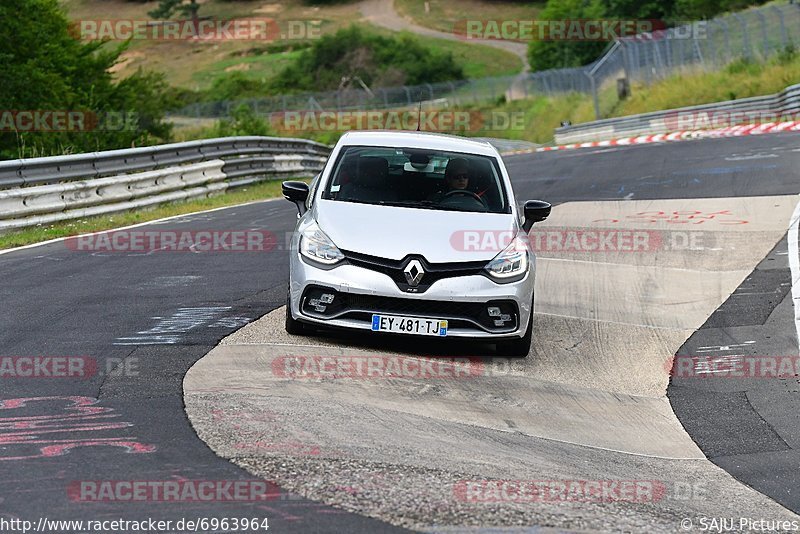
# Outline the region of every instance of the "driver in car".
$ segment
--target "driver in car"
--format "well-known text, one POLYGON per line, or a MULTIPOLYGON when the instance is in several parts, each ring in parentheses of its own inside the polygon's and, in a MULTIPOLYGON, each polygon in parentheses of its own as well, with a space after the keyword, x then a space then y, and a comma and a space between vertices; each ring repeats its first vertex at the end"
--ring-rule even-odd
POLYGON ((445 190, 436 193, 429 199, 435 202, 439 202, 444 199, 446 194, 458 190, 467 190, 469 183, 469 164, 467 160, 463 158, 454 158, 449 160, 445 172, 445 190))

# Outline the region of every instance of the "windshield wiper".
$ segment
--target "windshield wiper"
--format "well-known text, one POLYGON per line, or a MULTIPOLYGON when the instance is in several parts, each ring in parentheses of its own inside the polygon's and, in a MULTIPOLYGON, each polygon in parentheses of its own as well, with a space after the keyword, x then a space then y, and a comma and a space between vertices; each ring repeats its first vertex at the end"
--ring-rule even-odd
POLYGON ((378 201, 380 205, 400 207, 407 207, 423 209, 429 209, 445 211, 453 211, 471 213, 484 213, 485 211, 466 209, 454 206, 443 205, 434 201, 428 200, 421 200, 419 201, 378 201))
POLYGON ((419 201, 379 201, 380 205, 392 206, 401 207, 430 207, 438 205, 434 202, 429 200, 421 200, 419 201))

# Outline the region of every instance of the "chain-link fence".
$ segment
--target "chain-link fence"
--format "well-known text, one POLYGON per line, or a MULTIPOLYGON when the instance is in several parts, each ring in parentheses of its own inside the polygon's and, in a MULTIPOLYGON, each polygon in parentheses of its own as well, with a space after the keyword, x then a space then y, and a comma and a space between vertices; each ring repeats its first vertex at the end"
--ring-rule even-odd
MULTIPOLYGON (((393 109, 417 106, 421 102, 427 107, 439 108, 496 101, 501 98, 512 100, 538 95, 551 95, 575 92, 594 95, 596 117, 601 118, 600 92, 621 80, 648 84, 683 69, 692 68, 715 69, 738 58, 747 58, 760 61, 790 46, 800 46, 800 4, 784 4, 760 7, 707 21, 700 21, 666 30, 619 39, 611 44, 599 59, 583 67, 554 69, 505 77, 488 78, 368 90, 358 89, 285 95, 255 99, 195 104, 174 112, 175 116, 206 118, 228 117, 236 107, 245 104, 258 114, 303 110, 330 111, 393 109)), ((615 99, 618 91, 605 91, 615 99)))
POLYGON ((762 60, 791 45, 800 45, 800 6, 795 4, 760 7, 723 17, 679 27, 656 33, 650 38, 626 38, 619 41, 622 46, 619 52, 624 59, 625 70, 629 79, 647 83, 674 72, 676 68, 699 65, 708 68, 717 68, 738 58, 762 60))

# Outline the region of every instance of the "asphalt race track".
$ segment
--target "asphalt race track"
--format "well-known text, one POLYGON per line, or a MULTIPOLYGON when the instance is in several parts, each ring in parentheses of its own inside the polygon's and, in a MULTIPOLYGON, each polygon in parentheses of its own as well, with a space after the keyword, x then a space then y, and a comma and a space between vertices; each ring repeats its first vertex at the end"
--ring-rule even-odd
POLYGON ((411 345, 333 336, 292 340, 280 326, 288 273, 284 236, 293 228, 295 208, 281 199, 181 217, 138 228, 158 231, 266 230, 278 237, 271 252, 94 252, 74 250, 61 241, 0 254, 2 317, 0 356, 82 357, 94 371, 70 378, 0 376, 0 518, 40 519, 267 517, 274 532, 375 532, 458 527, 546 525, 575 530, 677 530, 682 517, 725 513, 772 519, 797 518, 800 502, 794 483, 799 465, 798 378, 670 377, 670 356, 687 357, 799 356, 791 265, 797 265, 797 233, 786 235, 800 197, 800 135, 779 134, 521 155, 505 158, 519 199, 542 198, 557 205, 544 228, 622 227, 679 236, 680 244, 644 253, 540 253, 534 350, 526 360, 507 362, 488 357, 484 347, 411 345), (269 375, 276 357, 373 353, 456 355, 479 354, 486 373, 472 381, 292 381, 269 375), (666 497, 650 503, 471 503, 455 497, 454 486, 473 479, 658 480, 666 486, 666 497), (271 499, 254 502, 116 502, 75 499, 75 487, 83 481, 255 480, 259 477, 281 483, 271 499), (678 496, 677 489, 703 486, 703 495, 678 496))

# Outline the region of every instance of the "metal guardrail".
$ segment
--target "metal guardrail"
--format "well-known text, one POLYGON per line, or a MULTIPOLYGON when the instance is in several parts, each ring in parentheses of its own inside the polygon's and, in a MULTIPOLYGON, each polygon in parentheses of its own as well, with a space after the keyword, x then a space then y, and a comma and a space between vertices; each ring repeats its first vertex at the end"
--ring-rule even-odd
POLYGON ((554 131, 556 144, 566 144, 590 141, 600 141, 618 138, 667 133, 691 128, 682 127, 686 116, 696 124, 698 118, 707 113, 712 120, 715 114, 742 114, 742 122, 748 120, 747 114, 757 113, 761 118, 772 113, 777 119, 790 115, 794 117, 800 113, 800 84, 788 87, 778 94, 740 99, 628 116, 610 119, 606 119, 558 128, 554 131))
POLYGON ((322 169, 330 150, 326 145, 301 139, 262 137, 232 137, 84 154, 0 161, 0 231, 107 213, 111 213, 173 201, 204 197, 223 192, 227 189, 267 179, 314 175, 322 169))

